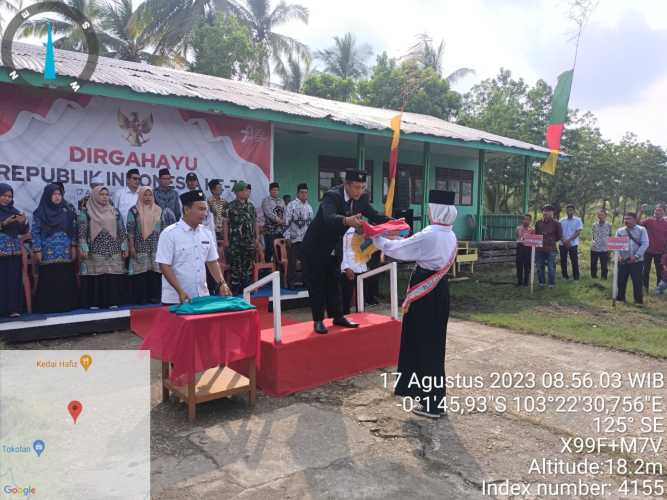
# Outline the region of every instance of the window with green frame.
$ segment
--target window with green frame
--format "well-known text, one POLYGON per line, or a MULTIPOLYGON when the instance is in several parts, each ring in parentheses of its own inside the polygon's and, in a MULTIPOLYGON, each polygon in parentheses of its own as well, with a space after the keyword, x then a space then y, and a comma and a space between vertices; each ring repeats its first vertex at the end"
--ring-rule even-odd
MULTIPOLYGON (((354 158, 350 158, 330 156, 318 156, 319 177, 318 186, 318 200, 321 200, 324 194, 333 187, 342 184, 345 176, 345 170, 357 169, 357 160, 354 158)), ((373 201, 372 179, 373 165, 373 160, 365 160, 365 170, 367 174, 366 191, 368 192, 370 202, 373 201)))
POLYGON ((473 201, 472 199, 474 174, 472 170, 441 168, 436 169, 435 189, 441 190, 452 191, 456 193, 455 204, 461 206, 471 206, 473 201))
MULTIPOLYGON (((424 177, 423 172, 424 168, 420 165, 398 163, 398 175, 407 175, 408 179, 408 186, 411 204, 421 204, 423 200, 424 177)), ((386 196, 388 189, 389 181, 388 183, 389 166, 388 162, 384 162, 383 167, 383 202, 386 201, 386 196)))

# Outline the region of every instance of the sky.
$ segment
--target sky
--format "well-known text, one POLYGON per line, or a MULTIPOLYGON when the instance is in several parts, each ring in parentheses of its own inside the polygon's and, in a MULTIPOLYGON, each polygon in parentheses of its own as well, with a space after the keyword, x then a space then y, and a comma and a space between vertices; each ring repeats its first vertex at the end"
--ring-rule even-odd
MULTIPOLYGON (((275 31, 292 36, 317 50, 332 45, 332 37, 351 31, 361 43, 369 43, 376 54, 385 51, 391 56, 402 56, 415 41, 418 33, 427 33, 436 41, 445 40, 444 72, 448 73, 460 67, 473 68, 477 72, 454 88, 463 92, 482 79, 495 77, 501 67, 510 69, 515 77, 521 77, 532 85, 541 78, 554 87, 559 73, 572 67, 575 49, 573 37, 575 27, 567 18, 568 1, 564 0, 367 0, 338 0, 334 2, 319 0, 297 0, 311 11, 309 23, 292 22, 275 31)), ((636 133, 640 139, 667 146, 667 0, 601 0, 582 36, 575 71, 570 107, 591 111, 597 116, 602 133, 608 139, 619 140, 627 130, 636 133)))
MULTIPOLYGON (((286 0, 290 3, 299 3, 309 9, 309 22, 292 21, 275 29, 306 44, 314 51, 332 46, 334 37, 351 31, 360 43, 369 43, 375 55, 368 62, 372 64, 376 55, 384 51, 393 57, 403 56, 416 41, 416 34, 428 33, 436 43, 445 40, 444 74, 461 67, 474 68, 475 74, 458 83, 454 89, 464 92, 483 79, 495 77, 501 68, 510 69, 516 78, 521 77, 532 86, 540 77, 554 87, 558 74, 572 67, 575 50, 575 25, 568 20, 567 11, 571 0, 410 0, 286 0)), ((667 147, 667 0, 600 0, 581 38, 569 107, 594 112, 604 137, 617 141, 629 130, 640 138, 667 147)), ((144 0, 133 0, 136 7, 144 0)))

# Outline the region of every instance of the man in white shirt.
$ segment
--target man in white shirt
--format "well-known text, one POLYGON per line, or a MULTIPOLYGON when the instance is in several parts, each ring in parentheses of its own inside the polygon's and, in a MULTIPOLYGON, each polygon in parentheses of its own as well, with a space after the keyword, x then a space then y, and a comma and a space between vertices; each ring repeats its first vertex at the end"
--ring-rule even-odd
POLYGON ((208 209, 205 195, 200 189, 182 194, 180 198, 184 212, 181 220, 165 229, 160 236, 155 261, 159 263, 162 274, 162 303, 167 304, 187 303, 194 297, 209 295, 205 268, 209 271, 216 283, 219 295, 232 295, 223 277, 218 261, 218 253, 215 235, 209 229, 202 225, 208 209))
POLYGON ((126 186, 115 191, 113 195, 113 205, 120 213, 125 225, 127 225, 127 219, 130 209, 136 205, 138 200, 138 189, 140 185, 140 174, 138 168, 131 168, 126 175, 126 186))
POLYGON ((355 228, 349 228, 343 238, 343 256, 341 264, 341 278, 342 300, 343 314, 346 315, 350 314, 351 304, 353 294, 357 281, 357 275, 367 272, 367 265, 356 261, 354 252, 352 248, 352 239, 355 233, 355 228))
POLYGON ((568 269, 568 255, 572 265, 572 275, 574 280, 578 281, 580 277, 578 259, 578 254, 579 236, 583 228, 583 224, 580 218, 575 216, 575 206, 569 203, 566 208, 567 216, 559 220, 562 231, 562 236, 561 245, 559 246, 560 254, 561 269, 563 278, 569 280, 568 269))

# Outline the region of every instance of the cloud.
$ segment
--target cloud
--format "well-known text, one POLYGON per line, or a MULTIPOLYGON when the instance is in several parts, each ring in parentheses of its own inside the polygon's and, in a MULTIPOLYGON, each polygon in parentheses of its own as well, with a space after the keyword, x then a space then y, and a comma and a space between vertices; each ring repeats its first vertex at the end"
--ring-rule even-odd
MULTIPOLYGON (((574 27, 567 17, 568 0, 414 0, 408 3, 403 0, 340 0, 333 2, 318 0, 286 0, 310 8, 309 25, 294 21, 279 27, 276 31, 292 36, 316 50, 332 46, 333 37, 349 31, 355 34, 359 43, 370 43, 376 55, 386 50, 391 57, 401 57, 415 41, 415 35, 426 32, 436 41, 446 40, 444 71, 448 73, 460 67, 473 67, 477 74, 458 83, 455 88, 463 92, 482 79, 495 77, 501 67, 511 69, 515 77, 521 77, 531 84, 541 78, 553 86, 559 73, 571 67, 575 44, 570 39, 574 27)), ((667 147, 667 120, 660 120, 659 109, 665 109, 665 79, 667 72, 667 0, 600 0, 583 37, 570 106, 591 111, 598 116, 601 129, 616 139, 627 129, 667 147)))
POLYGON ((630 102, 608 106, 600 109, 596 112, 602 133, 607 137, 616 140, 620 139, 626 132, 631 131, 638 135, 641 140, 647 139, 656 144, 667 147, 665 107, 667 100, 667 74, 665 77, 655 82, 646 90, 642 92, 637 100, 630 102))
MULTIPOLYGON (((644 17, 638 13, 632 12, 613 27, 593 24, 586 28, 580 47, 577 63, 572 98, 573 105, 595 109, 637 100, 647 88, 667 74, 667 30, 655 31, 650 29, 644 17)), ((551 81, 555 80, 555 74, 572 66, 574 49, 566 46, 549 46, 544 43, 531 46, 528 59, 541 75, 552 75, 551 81)))

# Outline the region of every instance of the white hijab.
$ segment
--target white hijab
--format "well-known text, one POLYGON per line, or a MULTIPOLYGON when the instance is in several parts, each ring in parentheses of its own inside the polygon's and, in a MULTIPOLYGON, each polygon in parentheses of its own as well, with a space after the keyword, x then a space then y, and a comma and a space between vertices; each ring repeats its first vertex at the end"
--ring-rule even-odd
POLYGON ((455 206, 451 205, 445 205, 439 204, 429 203, 429 207, 431 222, 434 223, 448 225, 453 225, 453 224, 457 217, 457 210, 455 206))

